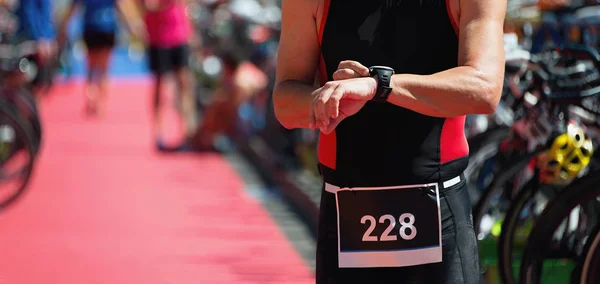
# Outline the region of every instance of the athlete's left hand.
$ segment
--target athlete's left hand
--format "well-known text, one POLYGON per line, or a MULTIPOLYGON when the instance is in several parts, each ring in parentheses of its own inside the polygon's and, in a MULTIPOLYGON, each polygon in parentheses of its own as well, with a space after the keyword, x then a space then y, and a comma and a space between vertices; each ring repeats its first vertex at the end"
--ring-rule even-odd
POLYGON ((333 79, 337 81, 338 80, 344 80, 353 78, 368 77, 370 76, 370 72, 368 68, 357 61, 347 60, 339 63, 337 70, 333 74, 333 79))
POLYGON ((342 120, 357 113, 366 103, 374 97, 377 87, 377 83, 375 79, 371 77, 356 78, 327 82, 324 86, 316 90, 314 99, 309 114, 309 125, 311 129, 319 128, 323 133, 328 134, 332 132, 342 120))

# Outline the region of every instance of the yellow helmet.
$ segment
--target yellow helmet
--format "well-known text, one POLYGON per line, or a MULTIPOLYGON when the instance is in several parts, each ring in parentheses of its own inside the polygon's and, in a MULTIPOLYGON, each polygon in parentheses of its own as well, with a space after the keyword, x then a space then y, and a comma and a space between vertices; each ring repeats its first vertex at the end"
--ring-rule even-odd
POLYGON ((538 157, 538 166, 540 170, 540 181, 547 184, 565 184, 570 182, 577 177, 579 173, 587 167, 593 154, 593 145, 591 139, 587 138, 585 134, 584 129, 574 122, 570 122, 567 126, 567 131, 556 136, 550 145, 549 149, 541 153, 538 157))

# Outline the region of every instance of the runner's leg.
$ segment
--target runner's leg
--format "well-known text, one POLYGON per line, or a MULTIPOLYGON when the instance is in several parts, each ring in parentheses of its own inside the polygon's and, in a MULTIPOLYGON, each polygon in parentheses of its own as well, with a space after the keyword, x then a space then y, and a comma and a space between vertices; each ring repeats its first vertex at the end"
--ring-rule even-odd
POLYGON ((443 265, 439 267, 440 271, 441 279, 429 279, 426 283, 434 283, 429 281, 435 280, 435 283, 454 283, 478 284, 480 279, 480 275, 477 242, 473 225, 471 203, 466 183, 464 180, 458 184, 447 189, 440 190, 440 201, 442 221, 443 265))
POLYGON ((94 81, 93 82, 98 93, 97 102, 98 111, 100 115, 104 115, 106 108, 106 100, 108 84, 108 66, 110 58, 111 52, 111 48, 105 47, 94 51, 95 60, 96 64, 95 68, 96 72, 94 81))
POLYGON ((86 113, 89 115, 97 115, 98 109, 98 101, 100 94, 100 89, 98 83, 98 77, 101 70, 101 59, 100 54, 102 47, 101 47, 103 43, 101 37, 103 36, 95 31, 85 30, 83 34, 83 40, 86 46, 87 52, 87 62, 88 70, 87 79, 85 87, 86 113))
POLYGON ((148 49, 149 66, 153 76, 154 83, 152 105, 152 123, 154 138, 157 143, 161 143, 161 140, 163 132, 163 121, 162 108, 161 91, 162 91, 165 74, 169 68, 169 59, 164 55, 168 54, 167 50, 160 48, 151 46, 148 49))
POLYGON ((181 106, 180 118, 184 129, 186 140, 189 140, 194 134, 197 129, 196 99, 195 97, 194 88, 195 84, 193 76, 188 64, 189 54, 189 49, 186 44, 171 49, 171 58, 175 72, 177 85, 177 94, 179 102, 181 106))
POLYGON ((86 84, 85 86, 86 114, 91 115, 97 115, 97 109, 98 93, 99 91, 94 83, 96 75, 98 62, 97 64, 98 59, 94 51, 94 48, 90 48, 90 45, 88 45, 87 52, 87 57, 88 71, 86 84))

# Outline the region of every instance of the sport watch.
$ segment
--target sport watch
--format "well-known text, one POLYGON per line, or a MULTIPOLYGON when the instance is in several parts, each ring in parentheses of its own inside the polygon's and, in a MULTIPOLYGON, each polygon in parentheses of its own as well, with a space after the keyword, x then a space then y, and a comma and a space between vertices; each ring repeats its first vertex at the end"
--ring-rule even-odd
POLYGON ((371 100, 375 102, 387 102, 388 97, 391 93, 392 89, 390 85, 391 78, 394 73, 394 69, 384 66, 369 66, 370 76, 376 76, 377 82, 377 88, 375 96, 371 100))

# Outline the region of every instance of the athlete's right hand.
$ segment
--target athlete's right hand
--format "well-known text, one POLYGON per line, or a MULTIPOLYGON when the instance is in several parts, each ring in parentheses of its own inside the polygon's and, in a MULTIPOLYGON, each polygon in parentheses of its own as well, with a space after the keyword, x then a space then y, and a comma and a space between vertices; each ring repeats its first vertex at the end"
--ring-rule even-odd
MULTIPOLYGON (((310 113, 309 127, 312 129, 320 129, 323 133, 328 134, 332 132, 342 120, 357 113, 365 104, 369 97, 359 96, 355 98, 354 96, 349 96, 344 100, 344 96, 337 98, 332 98, 328 95, 325 95, 327 103, 322 100, 323 96, 320 95, 315 97, 310 113)), ((333 79, 343 85, 350 83, 348 90, 356 89, 356 85, 352 83, 359 78, 364 78, 365 86, 369 86, 372 81, 367 79, 370 73, 367 67, 356 61, 348 60, 341 62, 333 75, 333 79)), ((333 89, 328 87, 337 83, 330 82, 320 89, 328 93, 326 89, 333 89)), ((363 93, 362 89, 359 93, 363 93)))
POLYGON ((328 82, 321 88, 315 90, 313 102, 309 114, 309 127, 312 129, 320 129, 323 133, 328 134, 332 132, 342 120, 357 113, 366 103, 374 97, 377 87, 377 83, 375 79, 371 77, 362 77, 328 82))

